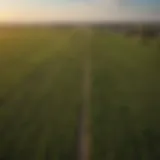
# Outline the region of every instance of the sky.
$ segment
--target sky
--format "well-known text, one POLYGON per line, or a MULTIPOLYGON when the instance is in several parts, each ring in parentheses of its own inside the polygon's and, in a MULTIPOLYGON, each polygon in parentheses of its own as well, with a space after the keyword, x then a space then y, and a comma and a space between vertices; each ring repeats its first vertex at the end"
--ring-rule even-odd
POLYGON ((0 0, 0 22, 34 22, 67 21, 74 21, 72 22, 81 21, 85 22, 100 21, 133 21, 137 20, 150 21, 156 20, 160 21, 160 0, 0 0))

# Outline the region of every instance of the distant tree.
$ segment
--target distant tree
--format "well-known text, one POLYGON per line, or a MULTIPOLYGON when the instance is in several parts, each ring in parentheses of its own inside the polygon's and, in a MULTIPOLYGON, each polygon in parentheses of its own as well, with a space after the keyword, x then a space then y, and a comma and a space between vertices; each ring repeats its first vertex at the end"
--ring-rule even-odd
POLYGON ((146 45, 147 44, 151 41, 158 39, 158 38, 160 35, 159 29, 156 26, 152 25, 137 25, 139 26, 134 26, 130 28, 129 27, 125 34, 128 37, 133 37, 138 36, 140 39, 142 43, 146 45))
POLYGON ((158 34, 158 30, 152 26, 141 26, 140 31, 140 36, 143 43, 144 44, 148 44, 149 41, 154 40, 159 36, 158 34))

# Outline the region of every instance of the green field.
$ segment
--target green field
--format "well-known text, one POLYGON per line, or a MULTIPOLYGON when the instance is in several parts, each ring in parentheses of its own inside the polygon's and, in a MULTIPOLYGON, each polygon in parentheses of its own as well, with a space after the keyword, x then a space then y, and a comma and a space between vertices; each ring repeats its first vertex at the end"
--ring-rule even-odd
POLYGON ((160 94, 160 76, 159 72, 160 66, 159 62, 160 58, 158 47, 155 42, 153 42, 147 46, 142 45, 138 39, 129 39, 121 35, 108 34, 108 35, 101 31, 98 31, 95 36, 93 55, 93 103, 92 107, 93 113, 93 142, 94 146, 93 159, 121 160, 144 160, 159 159, 160 137, 159 117, 160 111, 160 102, 159 98, 160 94))
POLYGON ((112 33, 107 30, 84 28, 29 28, 1 28, 0 31, 0 159, 11 160, 76 160, 77 137, 79 108, 81 107, 82 103, 83 70, 84 66, 83 61, 85 54, 91 53, 92 69, 91 79, 92 89, 92 99, 90 109, 91 118, 92 160, 156 160, 160 159, 160 129, 159 125, 160 115, 160 76, 159 72, 160 68, 160 50, 155 41, 152 41, 148 46, 142 44, 138 38, 128 38, 123 35, 112 33))

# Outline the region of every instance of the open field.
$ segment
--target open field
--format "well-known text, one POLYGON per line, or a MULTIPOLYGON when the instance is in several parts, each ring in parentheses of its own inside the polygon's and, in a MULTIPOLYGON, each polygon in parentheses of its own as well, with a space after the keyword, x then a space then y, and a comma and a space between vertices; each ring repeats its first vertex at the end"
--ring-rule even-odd
POLYGON ((108 34, 108 37, 104 31, 98 31, 95 35, 95 39, 94 44, 95 48, 92 53, 93 57, 93 99, 92 103, 93 119, 93 142, 94 144, 93 159, 122 160, 144 160, 159 159, 160 137, 159 117, 160 111, 160 99, 159 101, 160 93, 160 76, 159 71, 160 67, 159 63, 160 59, 160 52, 155 42, 152 42, 148 47, 141 44, 137 38, 129 39, 121 35, 108 34))
POLYGON ((6 28, 0 29, 0 159, 11 160, 52 160, 76 160, 78 120, 79 111, 82 104, 83 95, 84 69, 84 56, 89 53, 91 54, 91 67, 92 71, 91 76, 91 100, 90 113, 92 146, 91 147, 93 160, 156 160, 160 159, 160 126, 159 128, 160 112, 160 76, 159 72, 160 68, 160 50, 156 42, 152 41, 149 45, 142 45, 137 37, 129 38, 122 35, 109 32, 107 30, 83 28, 67 29, 63 28, 59 29, 45 28, 6 28))

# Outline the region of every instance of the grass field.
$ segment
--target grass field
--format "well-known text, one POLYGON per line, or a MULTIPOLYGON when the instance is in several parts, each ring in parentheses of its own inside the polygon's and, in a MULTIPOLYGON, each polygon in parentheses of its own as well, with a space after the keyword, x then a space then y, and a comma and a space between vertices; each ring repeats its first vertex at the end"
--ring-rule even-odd
POLYGON ((155 41, 146 46, 141 43, 138 38, 129 38, 122 35, 112 33, 106 30, 86 28, 74 29, 30 28, 1 28, 0 31, 0 159, 11 160, 48 160, 52 159, 57 160, 75 160, 76 156, 78 119, 78 111, 82 104, 83 68, 83 59, 85 54, 91 53, 92 69, 91 79, 92 89, 92 98, 90 110, 91 118, 92 160, 156 160, 160 159, 160 129, 159 125, 160 103, 160 76, 159 72, 160 68, 160 50, 155 41))
POLYGON ((160 93, 160 78, 159 71, 160 67, 159 62, 160 58, 159 53, 160 53, 155 42, 152 42, 148 47, 141 44, 138 39, 129 39, 121 35, 108 34, 108 36, 101 31, 99 31, 95 36, 94 46, 96 46, 93 52, 93 103, 92 107, 93 111, 93 121, 94 125, 93 132, 93 139, 94 146, 93 159, 98 159, 132 160, 144 160, 159 159, 160 138, 159 117, 160 109, 159 107, 160 103, 159 99, 160 93))

